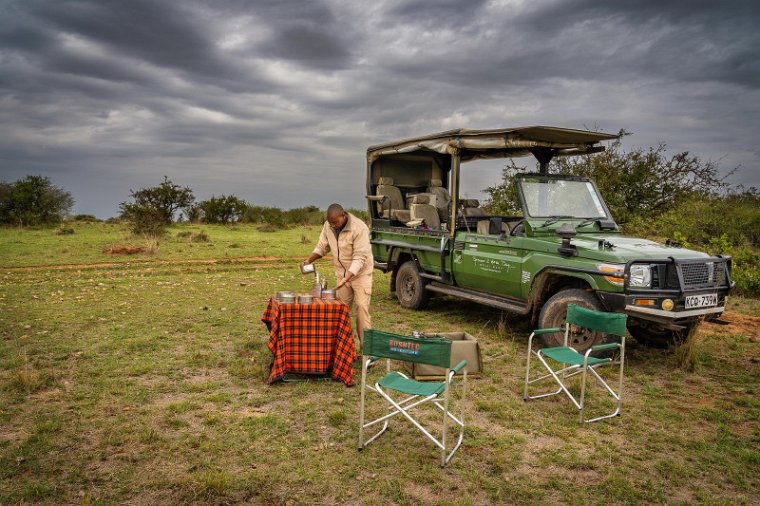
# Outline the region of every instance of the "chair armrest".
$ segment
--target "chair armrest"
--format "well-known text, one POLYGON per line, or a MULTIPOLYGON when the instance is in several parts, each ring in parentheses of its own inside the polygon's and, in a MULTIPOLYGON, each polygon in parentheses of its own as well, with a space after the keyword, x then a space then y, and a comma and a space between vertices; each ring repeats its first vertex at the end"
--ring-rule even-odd
POLYGON ((455 374, 460 372, 467 364, 467 360, 463 359, 456 366, 452 368, 452 370, 455 374))
POLYGON ((391 198, 387 195, 366 195, 365 198, 371 201, 380 202, 386 200, 384 199, 391 198))
POLYGON ((543 329, 537 329, 532 332, 536 335, 540 335, 548 333, 560 332, 564 330, 561 328, 545 328, 543 329))
POLYGON ((591 347, 591 351, 596 351, 612 349, 620 347, 620 343, 604 343, 606 344, 595 345, 591 347))

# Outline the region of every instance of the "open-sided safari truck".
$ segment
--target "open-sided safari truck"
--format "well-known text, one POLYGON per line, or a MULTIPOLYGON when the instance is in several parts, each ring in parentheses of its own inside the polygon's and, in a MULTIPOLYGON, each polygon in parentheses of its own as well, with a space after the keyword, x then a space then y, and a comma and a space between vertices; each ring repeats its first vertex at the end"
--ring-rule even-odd
MULTIPOLYGON (((403 308, 423 308, 434 293, 458 297, 503 310, 532 316, 540 328, 562 327, 568 302, 599 310, 628 313, 629 331, 636 339, 658 345, 668 344, 677 332, 686 332, 703 317, 722 314, 731 285, 730 259, 622 235, 593 181, 584 177, 548 175, 548 164, 553 157, 587 155, 605 150, 600 143, 617 137, 604 133, 540 126, 492 130, 456 130, 370 147, 367 151, 367 190, 375 267, 392 274, 391 286, 403 308), (515 175, 523 216, 492 216, 482 209, 478 201, 460 198, 460 184, 471 165, 482 159, 519 157, 533 155, 539 162, 539 172, 515 175)), ((572 336, 574 348, 582 352, 605 338, 595 333, 580 333, 572 336)), ((544 345, 561 346, 561 334, 544 334, 544 345)))

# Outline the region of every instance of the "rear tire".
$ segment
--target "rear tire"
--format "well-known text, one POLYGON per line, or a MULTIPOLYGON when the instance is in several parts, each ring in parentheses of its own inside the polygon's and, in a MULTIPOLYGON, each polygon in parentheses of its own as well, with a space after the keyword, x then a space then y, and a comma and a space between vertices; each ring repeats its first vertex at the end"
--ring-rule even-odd
POLYGON ((406 261, 398 270, 396 277, 396 295, 402 307, 413 309, 423 309, 428 303, 431 295, 429 291, 424 288, 428 281, 420 275, 420 270, 415 261, 406 261))
MULTIPOLYGON (((564 346, 564 328, 566 321, 567 304, 573 303, 582 307, 599 311, 604 311, 600 301, 593 293, 580 289, 567 289, 559 292, 549 298, 542 308, 539 317, 539 328, 550 328, 554 327, 563 328, 562 332, 540 335, 543 346, 548 347, 564 346)), ((606 342, 605 334, 595 331, 575 329, 571 327, 568 341, 568 345, 580 353, 584 353, 592 346, 606 342)))

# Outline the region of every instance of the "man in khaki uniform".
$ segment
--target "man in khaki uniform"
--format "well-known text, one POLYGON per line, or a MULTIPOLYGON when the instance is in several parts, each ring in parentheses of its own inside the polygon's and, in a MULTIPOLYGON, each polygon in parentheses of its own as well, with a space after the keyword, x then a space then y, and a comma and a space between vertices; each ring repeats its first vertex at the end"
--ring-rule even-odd
POLYGON ((337 297, 351 308, 353 303, 356 308, 356 326, 360 341, 363 343, 364 329, 373 328, 369 309, 372 287, 372 277, 374 262, 369 237, 369 229, 363 221, 351 214, 346 212, 340 204, 335 203, 328 207, 326 221, 322 229, 315 249, 301 265, 310 264, 322 257, 328 252, 332 252, 332 262, 338 282, 335 288, 337 297))

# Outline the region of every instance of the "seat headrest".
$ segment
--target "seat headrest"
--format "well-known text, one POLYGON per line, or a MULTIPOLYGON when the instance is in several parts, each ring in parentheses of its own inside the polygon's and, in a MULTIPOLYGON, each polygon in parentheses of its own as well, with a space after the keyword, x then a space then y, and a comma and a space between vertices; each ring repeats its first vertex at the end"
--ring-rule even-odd
POLYGON ((392 177, 380 177, 378 183, 380 185, 392 185, 395 183, 394 182, 392 177))
POLYGON ((463 202, 464 207, 471 208, 475 207, 479 207, 480 203, 477 199, 465 199, 461 202, 463 202))
POLYGON ((442 180, 440 179, 431 179, 429 187, 442 187, 442 180))
POLYGON ((431 198, 429 195, 423 194, 416 194, 418 195, 414 195, 412 202, 414 204, 430 204, 431 198))

